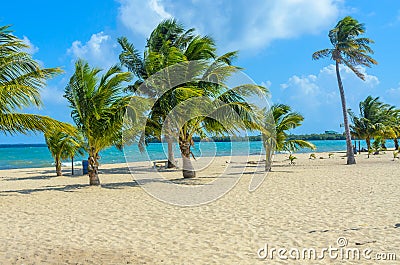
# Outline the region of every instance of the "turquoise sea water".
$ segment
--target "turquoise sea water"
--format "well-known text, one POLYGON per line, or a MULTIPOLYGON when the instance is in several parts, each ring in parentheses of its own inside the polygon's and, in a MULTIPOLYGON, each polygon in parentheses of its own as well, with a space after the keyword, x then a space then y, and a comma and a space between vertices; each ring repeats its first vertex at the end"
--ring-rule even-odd
MULTIPOLYGON (((24 168, 35 167, 48 167, 53 165, 53 160, 50 153, 45 145, 0 145, 0 169, 24 168)), ((193 152, 196 157, 205 156, 205 157, 214 156, 219 156, 242 155, 263 153, 263 147, 261 142, 201 142, 195 144, 193 152)), ((166 144, 158 143, 152 143, 147 146, 147 154, 141 154, 136 145, 124 147, 124 153, 113 147, 105 150, 100 153, 101 158, 100 162, 104 164, 109 163, 120 163, 125 162, 125 154, 129 161, 145 161, 149 159, 154 160, 166 159, 167 148, 166 144)), ((324 140, 320 141, 310 141, 317 146, 316 152, 342 151, 346 149, 346 144, 344 140, 324 140)), ((86 159, 86 157, 75 157, 75 164, 80 165, 82 159, 86 159)), ((386 144, 389 149, 394 147, 393 141, 388 140, 386 144)), ((176 157, 179 157, 179 150, 176 145, 175 152, 176 157)), ((366 147, 365 141, 361 141, 361 147, 366 147)), ((297 152, 312 152, 309 150, 301 150, 297 152)), ((67 164, 70 161, 62 161, 67 164)))

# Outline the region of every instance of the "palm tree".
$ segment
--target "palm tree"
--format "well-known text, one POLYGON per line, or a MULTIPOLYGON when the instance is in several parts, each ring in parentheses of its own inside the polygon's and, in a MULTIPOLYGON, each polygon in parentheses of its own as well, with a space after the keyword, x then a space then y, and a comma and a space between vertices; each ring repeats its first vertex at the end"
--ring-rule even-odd
MULTIPOLYGON (((154 74, 175 64, 186 61, 203 60, 207 60, 216 57, 216 50, 214 41, 207 36, 194 35, 194 28, 187 30, 174 19, 168 19, 161 22, 153 31, 147 41, 146 49, 143 58, 134 46, 124 37, 117 39, 122 49, 120 56, 121 64, 128 68, 129 71, 133 72, 138 79, 133 86, 130 87, 132 92, 137 92, 137 88, 148 78, 154 74)), ((148 137, 158 137, 161 141, 161 135, 154 132, 161 132, 160 127, 168 128, 169 126, 164 123, 166 117, 176 102, 171 91, 166 93, 164 88, 158 88, 155 86, 147 86, 146 88, 139 91, 156 100, 149 116, 149 125, 151 129, 146 130, 148 137)), ((167 133, 165 136, 168 146, 168 168, 176 167, 173 149, 173 144, 174 140, 171 136, 172 132, 167 133)))
POLYGON ((394 143, 395 150, 400 150, 399 148, 399 144, 398 139, 400 136, 400 110, 395 108, 396 107, 392 106, 386 112, 386 123, 385 121, 386 128, 384 137, 393 139, 394 143))
MULTIPOLYGON (((231 135, 247 129, 254 130, 262 130, 260 117, 257 114, 257 107, 247 102, 246 96, 257 94, 260 96, 266 94, 267 90, 261 90, 260 87, 251 85, 243 86, 229 90, 224 86, 202 81, 201 84, 193 82, 192 86, 181 87, 174 90, 175 94, 180 94, 179 98, 180 104, 175 107, 173 112, 168 115, 169 123, 177 129, 177 136, 183 164, 183 178, 190 178, 196 177, 196 173, 193 167, 191 160, 194 156, 191 150, 194 144, 193 137, 198 136, 205 138, 211 135, 231 135)), ((223 75, 229 76, 231 69, 225 69, 226 71, 223 75)), ((219 70, 219 74, 223 73, 219 70)), ((221 83, 223 79, 219 79, 221 83)))
POLYGON ((364 74, 360 72, 357 66, 362 65, 368 67, 378 63, 368 54, 373 54, 373 50, 369 46, 369 44, 374 43, 373 40, 359 36, 365 33, 365 27, 355 19, 349 16, 348 16, 337 23, 337 24, 329 33, 329 38, 333 47, 315 52, 312 57, 315 60, 328 57, 335 61, 337 80, 340 93, 346 138, 347 150, 347 164, 355 164, 356 162, 353 151, 351 140, 350 130, 347 113, 347 109, 344 90, 339 68, 340 64, 344 64, 352 70, 360 79, 365 80, 364 74))
POLYGON ((90 185, 100 185, 100 181, 98 176, 99 156, 99 152, 105 148, 114 145, 118 147, 122 147, 122 134, 123 120, 126 109, 132 97, 123 96, 123 83, 131 81, 131 74, 128 72, 122 72, 119 66, 112 66, 104 75, 99 78, 100 69, 96 68, 91 68, 88 63, 82 60, 78 60, 75 64, 75 72, 71 78, 68 85, 65 90, 65 97, 69 102, 72 109, 71 115, 78 129, 85 139, 87 145, 87 149, 89 165, 89 175, 90 185))
POLYGON ((66 124, 57 121, 46 116, 21 113, 17 113, 17 110, 32 106, 39 107, 43 104, 40 99, 40 89, 46 85, 46 80, 63 71, 58 68, 42 68, 28 53, 23 50, 29 47, 20 39, 13 35, 8 26, 1 26, 0 29, 0 131, 6 134, 27 133, 30 131, 40 131, 44 132, 48 130, 61 129, 71 132, 73 129, 66 124))
POLYGON ((358 117, 351 111, 349 111, 349 114, 353 123, 351 126, 351 130, 353 135, 360 139, 365 139, 367 145, 367 149, 370 150, 371 148, 371 139, 377 136, 384 136, 384 134, 389 134, 390 124, 394 107, 384 103, 379 100, 379 97, 373 98, 372 96, 368 96, 365 100, 359 103, 359 111, 360 113, 358 117))
POLYGON ((83 141, 80 137, 76 136, 76 137, 64 132, 60 130, 54 131, 47 131, 44 136, 45 136, 45 140, 48 148, 52 155, 55 161, 56 173, 58 177, 62 175, 61 165, 62 167, 62 160, 74 157, 76 153, 83 155, 83 150, 82 152, 83 145, 83 141))
MULTIPOLYGON (((275 132, 275 136, 271 139, 274 141, 273 145, 276 151, 287 151, 292 152, 297 150, 301 148, 308 148, 314 150, 316 149, 315 145, 307 141, 302 140, 290 139, 287 133, 290 130, 300 126, 304 120, 304 117, 300 114, 296 112, 293 112, 290 106, 282 104, 274 104, 269 111, 273 117, 275 132)), ((268 146, 265 145, 266 140, 271 138, 269 135, 262 134, 266 151, 268 146)), ((267 155, 269 154, 267 151, 267 155)))
MULTIPOLYGON (((138 81, 131 87, 135 93, 141 93, 154 99, 155 103, 150 111, 145 132, 147 136, 160 138, 162 130, 167 128, 165 132, 169 153, 168 158, 170 166, 173 160, 172 141, 177 138, 183 160, 183 177, 194 177, 195 173, 190 161, 192 141, 194 134, 203 137, 208 133, 225 133, 235 131, 235 128, 222 129, 220 124, 214 120, 208 119, 205 115, 201 115, 202 106, 194 106, 184 111, 180 107, 181 115, 174 120, 166 119, 172 110, 181 103, 192 98, 198 98, 203 97, 207 98, 204 106, 215 112, 221 112, 222 106, 217 107, 217 102, 223 102, 230 105, 237 115, 243 118, 241 122, 247 124, 248 128, 261 127, 249 118, 253 117, 254 107, 244 101, 244 94, 259 91, 259 87, 253 87, 241 88, 235 91, 229 90, 223 84, 224 80, 240 68, 231 65, 232 60, 237 56, 237 52, 230 52, 218 57, 216 53, 216 45, 212 38, 206 36, 194 35, 194 29, 186 30, 174 20, 165 20, 159 24, 148 39, 143 59, 133 45, 128 42, 126 38, 120 38, 119 42, 123 50, 120 56, 120 62, 138 77, 138 81), (178 73, 185 73, 186 80, 193 80, 185 83, 170 87, 170 83, 175 80, 182 80, 178 73), (154 74, 160 71, 164 71, 166 77, 164 81, 154 80, 154 74), (201 114, 181 123, 177 122, 190 114, 198 114, 199 110, 201 114)), ((234 126, 233 119, 230 127, 234 126)))

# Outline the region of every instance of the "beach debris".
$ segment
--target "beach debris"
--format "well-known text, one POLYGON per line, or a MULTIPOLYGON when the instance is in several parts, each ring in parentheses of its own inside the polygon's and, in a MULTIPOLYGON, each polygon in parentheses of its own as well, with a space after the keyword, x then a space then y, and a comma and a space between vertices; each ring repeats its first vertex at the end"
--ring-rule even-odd
POLYGON ((316 155, 313 153, 311 154, 310 155, 309 159, 316 159, 316 155))
POLYGON ((333 153, 329 153, 328 156, 329 158, 333 158, 334 156, 334 154, 333 153))

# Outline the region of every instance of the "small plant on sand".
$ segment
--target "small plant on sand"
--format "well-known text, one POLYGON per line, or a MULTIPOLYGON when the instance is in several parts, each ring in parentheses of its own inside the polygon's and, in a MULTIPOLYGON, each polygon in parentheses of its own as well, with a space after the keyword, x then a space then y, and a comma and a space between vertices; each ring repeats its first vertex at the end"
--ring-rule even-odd
POLYGON ((297 157, 296 157, 291 154, 290 154, 288 159, 290 160, 290 164, 293 165, 296 163, 293 161, 297 159, 297 157))
POLYGON ((382 143, 384 142, 382 137, 378 136, 379 137, 375 137, 374 142, 372 144, 372 150, 374 155, 378 155, 380 151, 381 151, 385 150, 382 148, 382 143))
POLYGON ((328 156, 329 158, 333 158, 334 156, 334 154, 333 153, 329 153, 328 156))
POLYGON ((311 154, 310 155, 309 159, 316 159, 316 155, 313 153, 311 154))
POLYGON ((399 159, 399 152, 400 151, 397 150, 393 151, 393 161, 395 161, 395 159, 399 159))
POLYGON ((372 148, 370 149, 368 149, 368 159, 373 152, 374 152, 372 148))

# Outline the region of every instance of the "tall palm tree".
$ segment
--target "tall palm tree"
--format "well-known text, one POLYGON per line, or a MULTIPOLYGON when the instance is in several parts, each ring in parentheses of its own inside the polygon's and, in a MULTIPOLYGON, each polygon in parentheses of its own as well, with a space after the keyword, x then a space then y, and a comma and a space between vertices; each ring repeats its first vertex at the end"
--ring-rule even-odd
POLYGON ((1 26, 0 29, 0 131, 6 134, 25 133, 32 131, 43 131, 57 129, 61 128, 67 131, 71 132, 72 128, 49 117, 39 115, 20 113, 16 111, 31 106, 39 107, 43 104, 40 99, 40 89, 46 85, 46 80, 62 72, 60 68, 43 68, 32 58, 30 54, 23 50, 29 47, 20 39, 13 35, 8 26, 1 26))
POLYGON ((44 136, 45 136, 45 140, 48 148, 52 155, 55 161, 55 165, 56 171, 57 176, 62 176, 62 171, 61 167, 62 165, 62 160, 72 158, 77 154, 83 155, 83 140, 78 136, 73 136, 60 130, 54 131, 47 131, 44 136))
MULTIPOLYGON (((297 150, 301 148, 308 148, 314 150, 316 149, 315 145, 307 141, 301 140, 292 139, 288 139, 288 135, 287 132, 292 129, 296 128, 302 125, 304 118, 302 115, 296 112, 293 112, 290 106, 282 104, 274 104, 269 111, 272 114, 274 123, 275 131, 275 136, 273 139, 274 142, 273 145, 275 147, 275 151, 287 151, 292 152, 297 150)), ((266 139, 271 139, 268 135, 263 134, 264 144, 266 139)), ((267 146, 265 146, 265 147, 267 151, 267 146)))
POLYGON ((347 150, 347 164, 355 164, 356 162, 353 151, 349 123, 347 113, 347 109, 343 85, 340 74, 340 65, 343 64, 350 68, 360 79, 365 80, 364 74, 360 72, 357 66, 362 65, 370 68, 372 64, 378 64, 369 54, 373 54, 373 50, 369 46, 369 44, 374 43, 371 39, 359 36, 365 33, 365 26, 352 17, 348 16, 338 22, 336 26, 329 32, 329 38, 333 47, 315 52, 312 57, 315 60, 328 57, 335 61, 336 73, 341 100, 346 138, 347 150))
POLYGON ((99 152, 105 148, 114 145, 121 148, 122 142, 122 134, 123 120, 126 109, 132 97, 123 96, 123 84, 131 80, 131 74, 128 72, 124 72, 117 66, 113 66, 101 77, 98 76, 101 70, 97 68, 91 68, 88 63, 82 60, 78 60, 75 65, 75 72, 70 79, 69 83, 65 89, 65 97, 69 102, 72 109, 71 115, 79 131, 81 132, 87 143, 87 149, 89 165, 89 175, 90 185, 100 185, 100 181, 98 176, 99 156, 99 152))

